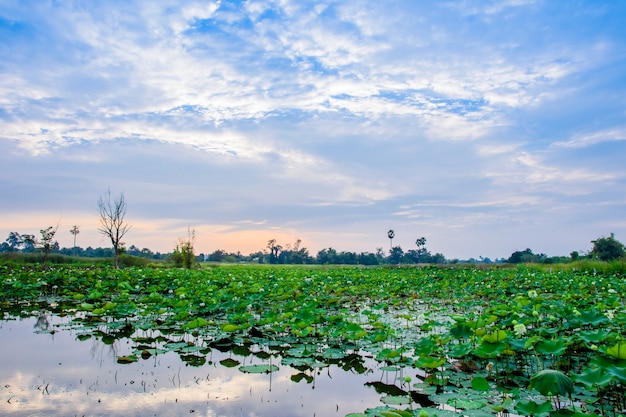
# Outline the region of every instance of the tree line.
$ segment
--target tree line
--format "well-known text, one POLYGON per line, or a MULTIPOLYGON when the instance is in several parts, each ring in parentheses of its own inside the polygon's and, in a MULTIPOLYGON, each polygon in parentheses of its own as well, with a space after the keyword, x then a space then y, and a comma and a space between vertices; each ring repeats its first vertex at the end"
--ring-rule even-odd
POLYGON ((120 256, 124 254, 126 264, 133 264, 133 258, 160 261, 166 260, 172 262, 175 266, 189 268, 200 262, 234 262, 284 264, 336 264, 359 265, 405 264, 486 263, 563 263, 584 258, 596 259, 608 261, 625 257, 625 246, 614 238, 614 234, 591 241, 593 248, 588 254, 582 255, 577 252, 572 252, 569 257, 549 257, 544 254, 535 254, 530 248, 513 252, 509 258, 492 261, 488 258, 471 259, 463 261, 447 260, 442 253, 431 254, 426 247, 426 237, 420 237, 415 240, 416 249, 403 250, 401 246, 394 246, 395 231, 391 229, 386 233, 390 243, 388 254, 380 246, 374 253, 364 252, 337 251, 331 247, 320 250, 315 256, 311 255, 300 239, 292 244, 280 245, 275 238, 268 240, 266 247, 259 251, 245 255, 239 253, 229 253, 220 249, 208 254, 194 254, 195 230, 188 228, 188 238, 181 238, 172 252, 163 254, 146 248, 140 249, 134 245, 127 248, 122 240, 132 226, 125 220, 127 205, 123 192, 113 199, 109 189, 98 201, 99 224, 98 231, 110 240, 111 248, 81 248, 76 245, 76 239, 81 229, 75 224, 69 231, 74 237, 74 247, 62 249, 54 238, 59 226, 51 226, 40 230, 40 237, 30 234, 10 233, 4 242, 0 243, 0 253, 12 253, 39 254, 43 267, 49 259, 51 254, 92 258, 113 258, 114 267, 119 267, 120 256))

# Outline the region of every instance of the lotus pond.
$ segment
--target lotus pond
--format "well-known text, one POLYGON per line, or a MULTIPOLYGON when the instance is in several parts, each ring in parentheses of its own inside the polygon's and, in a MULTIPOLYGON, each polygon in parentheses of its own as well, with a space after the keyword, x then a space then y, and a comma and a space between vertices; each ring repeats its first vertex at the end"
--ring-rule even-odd
POLYGON ((619 273, 528 269, 429 268, 267 267, 237 266, 195 270, 156 269, 54 268, 45 270, 0 266, 0 308, 3 314, 0 326, 0 413, 4 415, 76 415, 339 416, 393 416, 580 415, 626 416, 626 277, 619 273))

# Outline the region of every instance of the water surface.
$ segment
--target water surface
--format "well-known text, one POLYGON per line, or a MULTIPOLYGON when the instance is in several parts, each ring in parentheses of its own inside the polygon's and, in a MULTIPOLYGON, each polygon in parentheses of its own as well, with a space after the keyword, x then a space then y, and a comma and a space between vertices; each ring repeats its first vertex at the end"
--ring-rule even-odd
POLYGON ((116 358, 133 353, 137 343, 130 338, 123 338, 105 343, 101 338, 78 339, 79 331, 66 327, 70 319, 48 315, 0 321, 0 415, 11 416, 174 416, 186 415, 209 416, 243 416, 338 417, 382 405, 379 395, 367 382, 394 383, 395 376, 379 370, 375 361, 367 361, 367 371, 361 374, 353 370, 345 371, 335 364, 304 371, 281 364, 279 355, 271 355, 272 363, 278 365, 279 371, 266 374, 249 374, 241 372, 236 365, 230 369, 219 362, 230 357, 242 365, 269 364, 269 359, 260 359, 254 355, 242 356, 213 349, 205 354, 194 351, 193 356, 205 356, 206 362, 200 366, 190 366, 175 352, 157 354, 130 364, 119 364, 116 358), (307 376, 295 383, 291 377, 299 374, 307 376))

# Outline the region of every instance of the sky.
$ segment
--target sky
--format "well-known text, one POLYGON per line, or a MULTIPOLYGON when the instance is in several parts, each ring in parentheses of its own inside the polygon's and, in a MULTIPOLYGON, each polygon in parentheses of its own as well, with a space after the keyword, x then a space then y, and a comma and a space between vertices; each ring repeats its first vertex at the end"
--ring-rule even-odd
POLYGON ((626 242, 626 24, 625 0, 462 0, 458 1, 282 0, 219 1, 119 0, 100 2, 41 0, 1 0, 0 13, 0 241, 11 232, 38 234, 40 229, 59 225, 56 238, 65 248, 73 246, 72 226, 79 225, 78 247, 111 245, 98 231, 98 199, 109 190, 114 197, 123 193, 127 204, 126 221, 132 226, 124 239, 125 244, 167 253, 193 228, 196 254, 219 249, 246 254, 263 250, 271 238, 286 247, 300 240, 313 256, 323 248, 360 252, 388 251, 391 245, 416 250, 415 239, 425 236, 427 249, 451 259, 504 258, 525 248, 552 256, 591 251, 592 240, 615 233, 615 239, 626 242), (389 229, 396 231, 392 242, 386 237, 389 229))

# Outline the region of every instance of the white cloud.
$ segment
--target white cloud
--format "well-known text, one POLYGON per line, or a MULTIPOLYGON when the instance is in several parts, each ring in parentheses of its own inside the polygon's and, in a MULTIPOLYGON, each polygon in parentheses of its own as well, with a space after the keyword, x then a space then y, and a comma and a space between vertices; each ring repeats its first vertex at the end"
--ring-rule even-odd
POLYGON ((626 127, 614 127, 616 128, 603 129, 598 131, 586 133, 576 133, 569 139, 565 141, 558 141, 553 144, 554 147, 574 148, 584 148, 607 142, 611 142, 626 141, 626 127))

